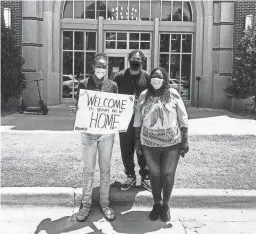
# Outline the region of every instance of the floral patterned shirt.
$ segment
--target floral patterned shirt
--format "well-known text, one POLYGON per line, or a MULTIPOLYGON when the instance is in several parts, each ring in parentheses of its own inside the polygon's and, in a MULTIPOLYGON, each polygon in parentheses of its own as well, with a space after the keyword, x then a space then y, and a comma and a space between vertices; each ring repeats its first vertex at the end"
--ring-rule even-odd
POLYGON ((188 117, 185 106, 178 92, 174 89, 170 88, 168 92, 161 96, 157 97, 150 96, 146 99, 147 90, 143 91, 140 96, 136 110, 134 122, 134 127, 141 127, 141 133, 140 137, 141 141, 141 144, 150 147, 166 147, 171 146, 177 144, 181 142, 181 133, 180 128, 184 127, 187 128, 188 126, 188 117))

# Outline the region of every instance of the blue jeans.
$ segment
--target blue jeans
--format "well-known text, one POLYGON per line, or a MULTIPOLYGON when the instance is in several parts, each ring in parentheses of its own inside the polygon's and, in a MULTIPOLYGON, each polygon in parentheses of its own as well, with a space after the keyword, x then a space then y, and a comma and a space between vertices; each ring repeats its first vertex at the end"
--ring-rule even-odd
POLYGON ((160 203, 162 200, 161 194, 163 190, 163 204, 168 204, 174 184, 175 174, 177 166, 180 156, 180 143, 172 146, 166 147, 149 147, 142 145, 143 150, 149 170, 150 174, 150 179, 153 198, 155 203, 160 203))
POLYGON ((100 180, 100 206, 104 207, 109 205, 109 198, 110 176, 110 166, 112 154, 112 150, 114 141, 115 134, 94 135, 85 133, 81 133, 81 138, 82 148, 84 161, 83 178, 83 189, 82 202, 85 206, 90 207, 92 202, 91 197, 92 197, 93 183, 94 172, 96 164, 97 149, 99 156, 100 180))

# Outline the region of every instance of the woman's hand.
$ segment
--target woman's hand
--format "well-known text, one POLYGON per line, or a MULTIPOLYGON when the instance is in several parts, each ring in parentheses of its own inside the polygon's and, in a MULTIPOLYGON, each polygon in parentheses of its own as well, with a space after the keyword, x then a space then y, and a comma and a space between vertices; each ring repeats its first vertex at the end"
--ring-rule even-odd
POLYGON ((188 141, 184 141, 181 143, 180 154, 183 158, 185 155, 189 150, 189 145, 188 141))
POLYGON ((140 140, 140 138, 136 138, 135 141, 135 149, 137 154, 142 154, 142 148, 140 140))

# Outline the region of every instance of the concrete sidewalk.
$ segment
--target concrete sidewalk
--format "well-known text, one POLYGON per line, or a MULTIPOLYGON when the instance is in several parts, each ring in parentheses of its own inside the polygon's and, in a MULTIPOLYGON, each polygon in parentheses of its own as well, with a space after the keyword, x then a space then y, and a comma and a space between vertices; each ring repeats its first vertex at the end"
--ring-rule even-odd
POLYGON ((91 213, 87 221, 83 223, 76 222, 76 214, 79 208, 79 204, 81 196, 81 189, 63 188, 1 188, 2 199, 1 216, 0 220, 1 224, 1 230, 3 234, 21 233, 52 234, 69 233, 74 234, 97 233, 107 233, 112 234, 117 233, 144 234, 142 233, 174 234, 232 234, 253 234, 256 229, 256 190, 251 191, 245 190, 191 189, 174 189, 170 204, 171 210, 171 222, 165 223, 159 220, 154 222, 150 221, 148 217, 149 213, 152 208, 152 197, 150 192, 138 188, 134 188, 126 192, 120 191, 119 187, 112 187, 110 195, 111 201, 111 207, 115 210, 116 216, 116 221, 110 222, 105 220, 97 203, 99 194, 98 188, 93 191, 93 204, 91 213))
MULTIPOLYGON (((187 109, 189 117, 189 134, 192 135, 256 135, 256 120, 246 119, 242 117, 225 110, 219 110, 202 108, 188 107, 187 109)), ((33 113, 29 113, 21 114, 17 113, 1 118, 1 131, 26 131, 30 130, 33 131, 37 130, 44 131, 72 131, 74 125, 75 117, 70 115, 68 105, 61 105, 57 106, 49 107, 49 114, 45 116, 46 115, 38 115, 33 113)))
POLYGON ((151 207, 137 206, 112 206, 116 214, 116 218, 113 222, 109 222, 104 219, 99 207, 94 205, 87 221, 83 223, 76 222, 76 213, 79 208, 63 207, 56 206, 54 207, 39 207, 17 206, 14 207, 2 206, 1 224, 1 233, 4 234, 58 234, 62 233, 75 234, 98 233, 115 234, 119 233, 140 234, 148 233, 155 234, 255 234, 256 227, 255 210, 247 209, 207 209, 171 208, 171 222, 165 223, 160 220, 154 221, 150 221, 148 217, 151 207))

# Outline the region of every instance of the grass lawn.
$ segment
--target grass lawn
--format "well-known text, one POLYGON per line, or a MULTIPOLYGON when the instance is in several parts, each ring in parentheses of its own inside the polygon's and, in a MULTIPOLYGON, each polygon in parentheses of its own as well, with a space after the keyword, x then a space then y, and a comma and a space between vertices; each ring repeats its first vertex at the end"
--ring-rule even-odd
MULTIPOLYGON (((82 178, 83 160, 81 156, 80 135, 72 133, 32 133, 2 132, 1 173, 1 187, 24 186, 41 186, 82 187, 82 178)), ((190 151, 185 158, 181 158, 177 171, 175 188, 198 188, 241 189, 256 189, 256 136, 189 136, 190 147, 190 151)), ((118 140, 116 136, 116 142, 114 146, 111 168, 111 182, 117 181, 121 181, 125 179, 120 153, 118 140)), ((96 166, 94 187, 99 186, 99 173, 98 166, 96 166)), ((135 171, 139 172, 137 166, 135 171)))

